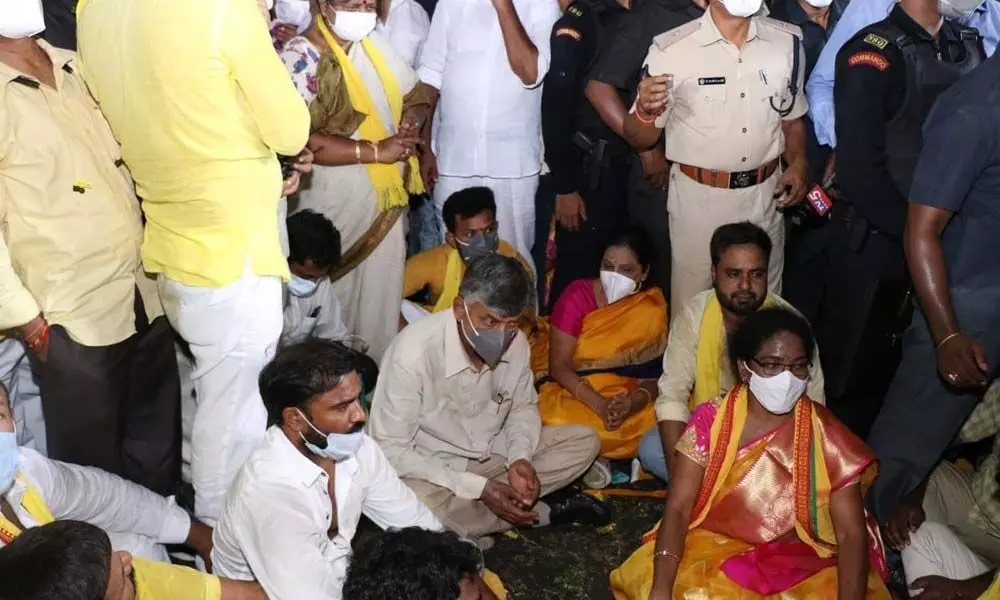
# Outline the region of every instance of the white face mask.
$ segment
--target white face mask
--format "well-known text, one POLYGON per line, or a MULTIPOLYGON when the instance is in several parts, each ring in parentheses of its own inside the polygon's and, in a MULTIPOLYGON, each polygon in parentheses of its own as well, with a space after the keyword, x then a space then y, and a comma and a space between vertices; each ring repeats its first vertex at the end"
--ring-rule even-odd
POLYGON ((958 19, 970 17, 983 2, 982 0, 939 0, 938 5, 940 14, 946 18, 958 19))
POLYGON ((760 9, 762 5, 762 0, 720 0, 727 11, 734 17, 745 18, 755 15, 760 9))
POLYGON ((335 19, 331 26, 334 33, 340 38, 349 42, 357 42, 363 39, 375 29, 377 16, 375 12, 342 11, 334 11, 335 19))
POLYGON ((43 8, 41 0, 3 0, 0 6, 0 36, 10 39, 19 39, 31 37, 41 33, 45 29, 43 8))
POLYGON ((815 8, 826 8, 832 4, 832 0, 805 0, 809 5, 815 8))
POLYGON ((773 377, 764 377, 750 370, 749 388, 751 392, 765 409, 772 414, 781 415, 791 412, 805 391, 807 382, 794 376, 791 372, 786 370, 773 377))
POLYGON ((301 33, 309 26, 312 20, 309 2, 301 0, 278 0, 275 7, 276 20, 281 23, 284 23, 296 26, 298 32, 301 33))
POLYGON ((607 298, 608 303, 612 304, 634 293, 638 287, 635 281, 629 277, 613 271, 602 270, 600 273, 601 284, 607 298))

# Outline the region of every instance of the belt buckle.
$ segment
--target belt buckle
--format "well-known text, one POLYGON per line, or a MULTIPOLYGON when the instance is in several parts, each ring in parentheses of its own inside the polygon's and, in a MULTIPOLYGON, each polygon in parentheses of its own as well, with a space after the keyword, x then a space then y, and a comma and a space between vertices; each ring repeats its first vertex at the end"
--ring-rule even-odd
POLYGON ((731 173, 729 183, 729 189, 743 189, 757 184, 757 170, 753 171, 746 171, 731 173))

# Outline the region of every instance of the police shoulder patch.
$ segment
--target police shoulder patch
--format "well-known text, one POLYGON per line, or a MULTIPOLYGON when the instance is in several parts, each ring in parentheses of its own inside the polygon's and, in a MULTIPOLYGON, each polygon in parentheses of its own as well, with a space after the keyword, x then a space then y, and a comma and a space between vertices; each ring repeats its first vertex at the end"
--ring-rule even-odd
POLYGON ((660 50, 664 50, 679 41, 699 30, 701 26, 701 19, 696 19, 685 24, 660 34, 653 38, 654 45, 660 50))
POLYGON ((874 46, 881 50, 885 49, 889 42, 887 39, 880 36, 874 33, 869 33, 864 37, 863 42, 874 46))
POLYGON ((868 51, 863 51, 851 55, 848 59, 848 67, 865 66, 869 66, 875 68, 880 71, 885 71, 890 65, 889 60, 881 54, 868 51))
POLYGON ((560 27, 555 30, 554 35, 556 37, 569 37, 577 41, 581 41, 582 36, 578 30, 568 27, 560 27))

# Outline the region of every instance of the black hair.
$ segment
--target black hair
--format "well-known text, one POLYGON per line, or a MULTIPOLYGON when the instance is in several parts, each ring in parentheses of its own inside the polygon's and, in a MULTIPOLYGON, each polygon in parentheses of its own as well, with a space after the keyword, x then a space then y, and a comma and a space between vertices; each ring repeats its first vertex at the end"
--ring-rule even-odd
POLYGON ((366 541, 352 555, 343 589, 343 600, 451 600, 460 597, 460 583, 463 578, 478 573, 481 567, 479 549, 472 544, 461 540, 455 533, 427 531, 413 526, 401 530, 389 531, 366 541))
POLYGON ((725 224, 716 229, 711 238, 710 245, 711 265, 717 266, 722 255, 729 247, 743 245, 753 245, 759 248, 765 255, 765 261, 769 262, 773 244, 767 232, 758 226, 748 221, 725 224))
POLYGON ((328 218, 321 214, 310 210, 304 210, 289 216, 286 220, 289 248, 289 256, 288 260, 292 263, 303 264, 310 260, 319 269, 329 269, 338 265, 341 260, 341 237, 339 232, 328 218))
POLYGON ((493 191, 486 187, 469 187, 451 194, 444 203, 442 210, 442 216, 448 232, 454 234, 457 224, 457 217, 468 219, 474 217, 484 211, 489 210, 495 216, 497 210, 493 191))
POLYGON ((651 241, 647 235, 642 229, 635 227, 628 227, 618 232, 605 246, 604 251, 609 248, 619 246, 629 248, 635 255, 641 267, 644 269, 648 268, 652 263, 654 252, 651 241))
POLYGON ((468 265, 459 290, 460 296, 468 302, 476 301, 506 317, 519 316, 531 302, 529 295, 534 293, 532 279, 518 260, 498 254, 492 254, 477 258, 468 265))
POLYGON ((344 377, 356 369, 355 353, 339 342, 317 338, 310 339, 280 349, 274 359, 263 368, 258 379, 260 393, 268 415, 268 425, 283 424, 283 409, 291 407, 298 408, 307 414, 307 405, 315 397, 327 393, 341 383, 344 377))
POLYGON ((734 365, 739 359, 747 363, 755 358, 763 345, 780 332, 788 332, 800 338, 806 357, 812 358, 815 348, 815 340, 808 321, 793 311, 783 308, 767 308, 750 313, 728 340, 730 359, 734 365))
POLYGON ((104 600, 109 582, 112 548, 108 535, 98 527, 80 521, 60 520, 41 526, 27 529, 0 551, 0 571, 3 575, 3 582, 0 586, 0 600, 104 600))

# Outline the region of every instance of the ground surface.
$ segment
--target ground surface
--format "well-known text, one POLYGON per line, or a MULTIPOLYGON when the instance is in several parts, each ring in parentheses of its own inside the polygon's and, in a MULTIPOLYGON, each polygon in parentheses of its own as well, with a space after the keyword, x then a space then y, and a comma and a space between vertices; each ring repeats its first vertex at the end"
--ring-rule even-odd
POLYGON ((524 530, 511 534, 496 536, 497 544, 485 553, 486 566, 500 576, 508 591, 510 600, 607 600, 611 598, 608 581, 609 574, 638 547, 641 536, 655 524, 662 514, 663 501, 658 499, 623 497, 608 497, 608 501, 614 510, 614 521, 611 526, 600 529, 581 526, 564 526, 524 530))

